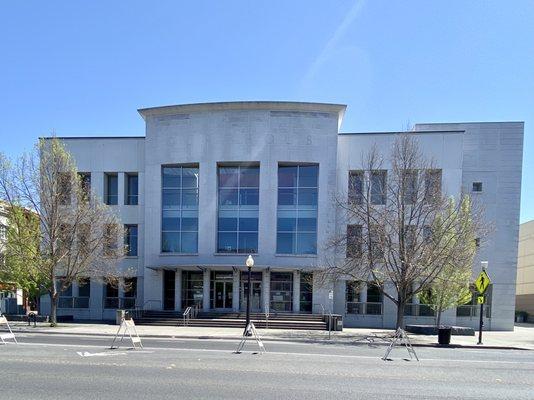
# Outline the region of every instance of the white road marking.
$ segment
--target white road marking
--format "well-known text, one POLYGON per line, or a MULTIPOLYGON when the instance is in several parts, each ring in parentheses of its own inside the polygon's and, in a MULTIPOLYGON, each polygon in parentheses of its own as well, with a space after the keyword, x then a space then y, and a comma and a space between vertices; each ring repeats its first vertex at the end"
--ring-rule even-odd
POLYGON ((86 357, 105 356, 111 356, 122 355, 126 355, 126 353, 110 352, 91 353, 86 351, 84 352, 77 352, 78 355, 82 357, 86 357))
MULTIPOLYGON (((352 355, 323 354, 317 353, 306 353, 284 352, 269 351, 266 355, 273 355, 314 357, 335 358, 362 359, 371 359, 380 360, 381 355, 374 356, 352 355)), ((420 358, 421 361, 449 362, 485 364, 485 363, 502 364, 525 364, 534 365, 534 361, 514 361, 492 360, 474 360, 454 359, 420 358)), ((206 352, 232 354, 235 352, 230 349, 196 349, 172 348, 144 347, 144 351, 150 351, 155 352, 160 351, 191 352, 206 352)), ((20 343, 20 345, 25 346, 63 347, 78 348, 97 348, 102 349, 102 345, 87 345, 65 344, 33 343, 20 343)), ((129 354, 139 354, 143 351, 133 350, 129 354)), ((402 360, 404 357, 396 357, 391 360, 402 360)), ((254 351, 245 351, 244 353, 253 355, 254 351)), ((417 366, 416 362, 413 363, 417 366)), ((237 353, 235 356, 238 357, 237 353)))

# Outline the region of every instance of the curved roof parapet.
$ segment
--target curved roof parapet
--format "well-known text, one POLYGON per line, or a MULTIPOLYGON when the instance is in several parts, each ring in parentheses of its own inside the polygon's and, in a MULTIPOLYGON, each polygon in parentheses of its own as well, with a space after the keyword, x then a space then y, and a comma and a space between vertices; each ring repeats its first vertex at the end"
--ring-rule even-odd
POLYGON ((145 121, 148 116, 182 114, 196 112, 238 110, 266 110, 273 111, 316 112, 334 113, 338 115, 338 130, 341 125, 342 120, 346 109, 346 105, 340 104, 284 101, 237 101, 233 102, 222 102, 202 103, 175 105, 163 106, 138 109, 138 111, 145 121))

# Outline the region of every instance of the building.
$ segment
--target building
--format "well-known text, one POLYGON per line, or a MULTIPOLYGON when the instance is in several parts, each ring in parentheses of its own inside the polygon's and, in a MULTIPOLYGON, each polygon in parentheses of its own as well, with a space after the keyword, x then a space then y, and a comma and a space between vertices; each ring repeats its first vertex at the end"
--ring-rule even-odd
MULTIPOLYGON (((26 299, 22 289, 16 287, 16 285, 10 282, 4 282, 0 281, 0 314, 21 314, 26 303, 26 299)), ((7 240, 7 233, 9 221, 8 220, 8 204, 0 200, 0 263, 4 263, 5 261, 4 257, 5 247, 7 240)))
MULTIPOLYGON (((179 310, 197 304, 205 310, 240 310, 244 309, 245 259, 250 252, 256 261, 252 277, 252 310, 261 311, 267 307, 278 312, 319 312, 330 310, 343 315, 345 326, 392 327, 395 322, 395 306, 370 286, 355 292, 351 282, 319 283, 314 272, 334 257, 325 245, 334 234, 347 229, 338 225, 333 196, 348 187, 349 171, 359 168, 362 151, 376 143, 381 149, 390 146, 397 132, 341 133, 340 129, 346 106, 334 104, 279 102, 230 102, 157 107, 138 110, 146 124, 146 135, 142 137, 61 137, 96 193, 117 210, 126 228, 130 253, 121 266, 137 271, 127 278, 134 289, 125 293, 122 289, 91 282, 80 288, 74 285, 64 304, 72 305, 71 297, 83 297, 84 308, 61 308, 58 313, 82 319, 113 319, 114 308, 136 305, 144 309, 179 310)), ((442 186, 451 196, 466 190, 485 204, 487 214, 496 228, 487 245, 480 248, 479 257, 490 262, 490 275, 493 281, 491 305, 488 309, 486 326, 492 329, 512 329, 514 316, 515 280, 521 178, 523 122, 498 123, 417 124, 411 134, 417 136, 425 153, 434 159, 441 170, 442 186)), ((469 305, 444 313, 444 323, 477 326, 478 306, 469 305)), ((429 309, 415 303, 407 308, 407 322, 434 322, 429 309)), ((474 273, 478 273, 478 259, 474 273)))
POLYGON ((519 230, 519 236, 518 257, 517 276, 516 311, 523 311, 527 313, 529 321, 534 321, 534 220, 521 224, 519 230))

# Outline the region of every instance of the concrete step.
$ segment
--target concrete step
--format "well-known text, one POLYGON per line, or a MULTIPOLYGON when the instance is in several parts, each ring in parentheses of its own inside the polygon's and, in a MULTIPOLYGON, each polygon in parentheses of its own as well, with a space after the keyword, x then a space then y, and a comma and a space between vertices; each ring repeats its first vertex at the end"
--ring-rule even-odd
MULTIPOLYGON (((287 329, 310 330, 326 330, 326 323, 317 321, 275 321, 269 320, 268 325, 269 329, 287 329)), ((244 319, 213 319, 204 318, 200 319, 190 319, 187 326, 208 327, 244 327, 245 321, 244 319)), ((136 324, 141 325, 168 326, 183 326, 183 319, 163 318, 152 318, 144 317, 136 320, 136 324)), ((252 319, 252 321, 257 328, 267 328, 267 323, 263 320, 256 320, 252 319)))

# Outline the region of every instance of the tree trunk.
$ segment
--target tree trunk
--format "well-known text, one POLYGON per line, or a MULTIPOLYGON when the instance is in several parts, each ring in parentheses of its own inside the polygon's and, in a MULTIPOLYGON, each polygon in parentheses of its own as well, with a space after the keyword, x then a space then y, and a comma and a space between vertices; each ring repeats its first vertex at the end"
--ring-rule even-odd
POLYGON ((51 306, 50 325, 52 327, 57 325, 57 315, 58 297, 57 293, 54 294, 50 293, 51 306))
POLYGON ((438 310, 437 311, 437 317, 436 326, 439 330, 440 324, 442 311, 440 309, 438 310))
POLYGON ((399 299, 398 302, 397 309, 397 313, 396 328, 400 328, 404 329, 404 315, 405 301, 399 299))

